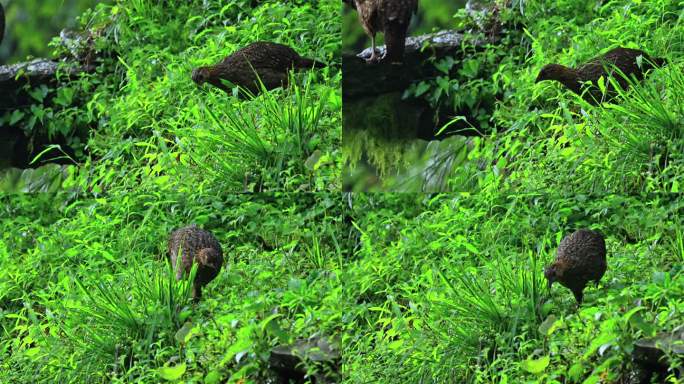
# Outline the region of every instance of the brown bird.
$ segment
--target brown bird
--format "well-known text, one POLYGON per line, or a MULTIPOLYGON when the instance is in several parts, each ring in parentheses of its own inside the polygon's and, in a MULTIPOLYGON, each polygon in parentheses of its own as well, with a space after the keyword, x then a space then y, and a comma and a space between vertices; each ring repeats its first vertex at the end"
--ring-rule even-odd
POLYGON ((611 50, 601 56, 592 59, 576 68, 571 68, 558 64, 549 64, 543 67, 539 73, 535 82, 547 80, 556 80, 572 91, 581 96, 588 102, 592 104, 598 104, 603 101, 609 101, 618 94, 607 78, 612 76, 624 91, 629 87, 629 83, 619 74, 613 75, 615 66, 628 77, 633 76, 639 81, 643 79, 646 72, 655 67, 659 67, 665 64, 665 59, 652 57, 640 50, 619 47, 611 50), (606 93, 605 98, 597 84, 601 76, 605 77, 606 93), (591 85, 584 84, 591 81, 591 85))
POLYGON ((412 15, 417 12, 418 4, 418 0, 343 0, 357 10, 360 21, 365 31, 371 37, 372 53, 367 62, 372 63, 383 60, 388 60, 392 63, 402 63, 407 32, 412 15), (377 57, 375 36, 378 31, 384 33, 386 49, 384 55, 381 59, 377 57))
POLYGON ((597 285, 607 269, 605 240, 599 232, 586 229, 580 229, 564 238, 559 245, 555 261, 543 270, 548 283, 549 290, 555 280, 572 291, 579 306, 583 299, 583 290, 589 281, 594 281, 597 285))
POLYGON ((290 47, 280 44, 268 42, 256 42, 234 52, 215 65, 196 68, 192 73, 192 80, 199 85, 207 82, 229 93, 231 89, 221 81, 228 81, 249 90, 253 94, 259 93, 260 89, 257 74, 267 91, 288 84, 288 70, 293 69, 302 69, 321 68, 327 65, 312 59, 302 57, 290 47))
POLYGON ((222 266, 223 262, 222 250, 218 241, 210 232, 193 225, 178 229, 172 232, 168 241, 168 247, 169 257, 173 267, 176 268, 176 280, 182 279, 185 274, 189 274, 191 270, 193 262, 198 264, 192 291, 193 299, 197 302, 201 297, 201 289, 217 276, 222 266), (181 260, 177 261, 180 253, 181 260))

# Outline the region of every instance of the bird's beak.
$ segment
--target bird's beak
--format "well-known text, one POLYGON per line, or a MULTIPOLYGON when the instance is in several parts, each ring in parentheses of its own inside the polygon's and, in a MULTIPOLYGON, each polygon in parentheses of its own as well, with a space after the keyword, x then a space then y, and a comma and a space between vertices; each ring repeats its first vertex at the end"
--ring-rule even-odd
POLYGON ((542 75, 543 74, 539 73, 535 80, 535 83, 537 83, 544 80, 542 77, 542 75))

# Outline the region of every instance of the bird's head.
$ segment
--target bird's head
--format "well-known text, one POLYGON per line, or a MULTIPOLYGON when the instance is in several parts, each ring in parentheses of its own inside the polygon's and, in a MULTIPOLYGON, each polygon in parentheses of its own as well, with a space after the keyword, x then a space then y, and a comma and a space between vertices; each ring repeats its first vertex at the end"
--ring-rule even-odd
POLYGON ((550 289, 552 285, 557 279, 557 273, 555 264, 552 264, 544 269, 544 275, 548 282, 548 288, 550 289))
POLYGON ((201 85, 209 80, 210 76, 210 72, 208 67, 201 67, 194 69, 192 72, 192 79, 197 85, 201 85))
POLYGON ((560 80, 565 77, 566 77, 568 73, 571 69, 562 65, 558 64, 548 64, 543 67, 536 78, 535 83, 546 80, 560 80))
POLYGON ((221 257, 218 251, 214 248, 204 248, 199 251, 197 255, 197 260, 201 267, 208 267, 214 269, 219 269, 221 262, 221 257))

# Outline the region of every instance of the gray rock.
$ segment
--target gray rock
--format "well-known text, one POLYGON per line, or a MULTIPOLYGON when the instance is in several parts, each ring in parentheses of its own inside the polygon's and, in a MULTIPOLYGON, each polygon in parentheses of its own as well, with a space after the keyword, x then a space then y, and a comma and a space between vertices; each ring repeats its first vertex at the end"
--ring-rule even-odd
POLYGON ((338 381, 339 377, 338 371, 340 360, 339 344, 331 339, 322 337, 313 337, 309 339, 297 341, 291 345, 282 345, 272 348, 269 360, 270 368, 276 373, 281 383, 286 383, 290 382, 303 383, 307 380, 307 373, 306 364, 315 364, 320 366, 322 370, 316 373, 310 380, 315 383, 333 383, 338 381))
MULTIPOLYGON (((667 371, 673 362, 672 358, 684 359, 684 328, 679 329, 668 333, 659 333, 654 337, 644 338, 640 339, 635 342, 632 357, 637 366, 642 370, 641 376, 645 378, 645 382, 649 382, 654 375, 660 379, 664 379, 667 375, 667 371)), ((678 373, 681 378, 684 373, 684 368, 680 367, 678 373)))

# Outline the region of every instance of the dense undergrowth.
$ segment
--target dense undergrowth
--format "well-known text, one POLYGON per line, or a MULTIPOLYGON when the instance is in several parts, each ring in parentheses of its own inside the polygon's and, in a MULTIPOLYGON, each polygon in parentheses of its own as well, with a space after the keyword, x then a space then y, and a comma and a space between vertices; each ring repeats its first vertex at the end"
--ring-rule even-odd
MULTIPOLYGON (((371 150, 364 160, 392 171, 355 187, 408 191, 459 191, 444 195, 369 194, 356 196, 355 222, 362 234, 357 252, 345 275, 349 301, 344 370, 349 382, 598 383, 649 383, 634 360, 635 340, 678 329, 684 322, 681 182, 682 168, 682 52, 684 48, 684 10, 680 1, 616 1, 498 1, 504 34, 500 43, 476 50, 470 41, 464 42, 465 61, 445 59, 434 63, 444 76, 412 86, 408 96, 421 96, 437 107, 480 107, 480 101, 495 99, 494 111, 480 111, 470 123, 491 130, 469 141, 465 157, 462 150, 435 151, 427 161, 408 165, 394 146, 378 139, 377 152, 371 150), (594 107, 554 82, 534 83, 541 66, 554 62, 575 66, 616 46, 637 48, 668 61, 612 103, 594 107), (577 310, 571 292, 560 286, 548 291, 541 269, 553 259, 561 237, 582 226, 600 230, 607 238, 609 268, 598 288, 587 288, 587 301, 577 310)), ((669 371, 649 382, 681 382, 682 356, 670 356, 669 371)), ((471 28, 474 21, 462 11, 455 19, 454 28, 471 28)))
MULTIPOLYGON (((136 184, 145 178, 163 187, 190 191, 207 187, 222 191, 294 191, 335 190, 339 185, 339 163, 337 155, 341 133, 340 50, 339 6, 331 1, 310 2, 198 1, 166 1, 158 4, 121 0, 112 5, 101 4, 79 18, 93 44, 82 52, 96 68, 93 73, 83 73, 76 78, 64 76, 59 86, 29 89, 32 105, 6 112, 0 122, 20 127, 30 139, 42 134, 57 142, 63 137, 72 162, 76 164, 66 186, 100 194, 123 184, 136 184), (238 97, 237 87, 231 95, 207 86, 199 88, 191 81, 192 68, 216 63, 234 50, 260 39, 290 45, 300 54, 327 63, 328 68, 296 74, 289 88, 254 97, 238 97), (205 139, 220 136, 220 140, 205 139)), ((35 165, 63 154, 55 147, 41 154, 35 165)), ((55 54, 60 57, 72 57, 67 48, 55 39, 55 54)))
MULTIPOLYGON (((684 319, 684 249, 682 245, 682 204, 676 195, 641 197, 579 195, 569 199, 556 194, 530 193, 523 194, 439 195, 386 194, 355 195, 354 216, 361 235, 355 258, 342 275, 349 307, 345 309, 345 367, 348 383, 443 383, 462 382, 485 383, 640 383, 644 376, 632 359, 635 340, 678 329, 684 319), (572 293, 561 286, 548 291, 542 268, 552 260, 561 237, 576 228, 592 227, 606 234, 609 269, 598 288, 586 288, 586 302, 577 310, 572 293)), ((652 382, 679 382, 673 377, 682 363, 681 356, 669 361, 670 371, 652 382)))
MULTIPOLYGON (((338 4, 333 1, 148 1, 122 0, 110 5, 101 4, 80 19, 93 38, 95 72, 61 80, 58 87, 29 88, 32 105, 6 113, 1 123, 16 125, 30 134, 39 129, 51 137, 64 137, 68 148, 49 147, 33 165, 61 156, 74 165, 58 169, 62 180, 49 179, 51 194, 1 195, 0 224, 0 382, 158 382, 178 378, 198 382, 265 382, 274 378, 269 368, 269 352, 274 346, 314 337, 328 337, 339 350, 335 293, 341 285, 337 278, 349 240, 341 196, 324 192, 339 189, 338 151, 341 128, 338 4), (191 68, 214 63, 237 48, 261 39, 288 44, 301 54, 330 64, 326 69, 295 73, 290 87, 249 98, 192 83, 191 68), (223 245, 227 265, 198 306, 189 301, 187 284, 177 283, 166 262, 166 239, 171 229, 194 223, 212 231, 223 245), (266 194, 242 195, 242 191, 270 191, 266 194)), ((42 191, 49 188, 33 179, 23 191, 42 191)), ((70 55, 55 41, 56 56, 70 55)), ((309 361, 306 368, 312 373, 322 367, 309 361)))
POLYGON ((451 132, 455 126, 476 127, 484 136, 474 139, 465 160, 459 150, 452 155, 454 161, 433 161, 397 160, 397 153, 407 149, 406 143, 394 145, 386 140, 376 140, 376 144, 367 146, 368 157, 376 168, 384 170, 381 184, 367 187, 383 190, 418 191, 479 191, 491 188, 515 190, 564 190, 578 193, 599 192, 639 193, 643 192, 680 191, 682 169, 681 140, 683 113, 681 108, 682 82, 682 53, 684 49, 684 15, 680 1, 662 0, 644 2, 591 0, 587 2, 563 1, 499 1, 500 42, 479 48, 475 42, 487 35, 479 25, 491 25, 475 19, 462 10, 454 18, 453 29, 483 32, 466 36, 462 49, 463 58, 446 58, 433 62, 440 76, 413 84, 404 96, 424 98, 437 110, 467 110, 469 116, 458 116, 440 131, 451 132), (554 82, 535 83, 535 79, 543 65, 555 62, 569 66, 578 65, 617 46, 641 49, 654 56, 666 58, 668 65, 655 71, 611 104, 592 106, 554 82))
MULTIPOLYGON (((684 323, 684 208, 678 193, 681 174, 682 78, 681 4, 670 1, 511 1, 501 17, 524 26, 515 49, 474 54, 472 67, 492 72, 491 82, 468 80, 461 85, 489 95, 503 95, 489 123, 494 133, 471 140, 459 156, 456 172, 448 158, 434 164, 429 190, 447 186, 464 192, 443 195, 304 193, 232 194, 244 190, 339 190, 340 67, 295 75, 297 86, 245 100, 191 84, 188 74, 192 67, 212 63, 228 51, 258 38, 290 43, 301 53, 334 64, 339 56, 339 2, 167 1, 157 3, 129 0, 84 15, 91 27, 102 28, 102 40, 116 42, 95 73, 71 83, 75 91, 56 91, 59 108, 45 119, 61 129, 67 120, 92 129, 58 193, 0 196, 0 382, 146 382, 261 383, 276 382, 268 360, 274 346, 327 335, 341 351, 341 363, 332 381, 351 383, 637 383, 641 375, 631 356, 637 339, 675 330, 684 323), (574 65, 614 45, 636 46, 670 61, 614 104, 595 108, 554 84, 533 84, 538 68, 551 61, 574 65), (582 226, 601 230, 608 243, 608 270, 599 287, 587 287, 584 304, 577 310, 572 294, 560 285, 548 290, 541 269, 552 260, 561 237, 582 226), (173 228, 192 223, 213 231, 223 246, 227 264, 196 306, 190 302, 187 283, 176 283, 165 259, 167 235, 173 228), (70 99, 86 101, 84 109, 70 105, 70 99)), ((434 102, 455 103, 456 92, 425 90, 434 102)), ((664 376, 653 380, 673 382, 682 358, 673 357, 664 376)), ((310 361, 305 366, 311 375, 325 367, 310 361)))
MULTIPOLYGON (((490 140, 484 140, 489 159, 501 172, 498 178, 503 184, 516 189, 539 190, 561 190, 577 193, 612 193, 678 192, 682 170, 681 141, 684 120, 681 99, 684 84, 681 72, 684 47, 684 14, 678 1, 655 1, 649 2, 593 1, 585 4, 566 2, 531 4, 525 8, 526 46, 530 53, 520 65, 501 65, 494 76, 508 95, 497 106, 493 119, 500 131, 490 140), (542 83, 534 84, 534 79, 542 65, 552 62, 573 66, 591 58, 616 45, 642 49, 655 56, 667 58, 668 63, 664 68, 654 71, 641 84, 636 84, 613 104, 590 106, 578 97, 555 84, 542 83)), ((462 181, 450 184, 455 188, 466 187, 462 181)))
MULTIPOLYGON (((345 209, 339 194, 292 194, 230 195, 220 198, 203 194, 173 194, 148 191, 104 198, 72 200, 66 194, 2 197, 0 252, 0 328, 0 382, 156 382, 176 376, 194 382, 265 382, 274 376, 268 369, 270 348, 315 336, 337 337, 340 326, 338 298, 341 292, 340 272, 352 237, 342 219, 345 209), (187 284, 177 284, 166 260, 166 241, 169 231, 192 222, 212 231, 222 244, 227 264, 219 277, 208 286, 201 304, 191 305, 187 284)), ((321 368, 311 363, 311 372, 321 368)))
MULTIPOLYGON (((170 194, 151 190, 107 198, 75 199, 67 194, 4 197, 2 203, 0 263, 2 381, 14 382, 93 381, 132 382, 179 378, 187 382, 269 382, 268 358, 272 346, 314 336, 333 335, 342 351, 341 380, 350 383, 461 382, 633 383, 639 372, 631 357, 635 340, 678 328, 684 318, 684 237, 682 220, 684 207, 675 194, 627 197, 613 194, 564 196, 540 193, 427 195, 399 194, 273 194, 225 196, 170 194), (228 265, 209 287, 200 305, 190 305, 186 284, 175 284, 164 258, 168 231, 191 221, 213 231, 222 242, 228 265), (573 294, 560 285, 548 291, 541 268, 552 260, 561 237, 579 227, 592 227, 606 234, 609 269, 598 288, 587 287, 583 306, 576 310, 573 294)), ((671 376, 682 360, 670 360, 671 376)), ((311 373, 322 367, 311 364, 311 373)))

